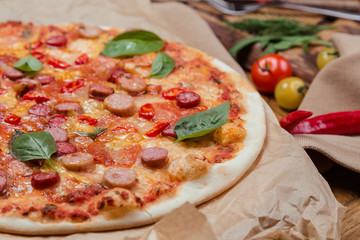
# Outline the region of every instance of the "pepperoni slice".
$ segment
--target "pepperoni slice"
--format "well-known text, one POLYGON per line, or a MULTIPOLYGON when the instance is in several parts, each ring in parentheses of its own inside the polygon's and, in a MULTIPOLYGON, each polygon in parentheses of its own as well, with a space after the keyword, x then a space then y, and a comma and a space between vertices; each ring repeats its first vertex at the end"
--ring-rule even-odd
POLYGON ((110 188, 119 187, 126 188, 128 189, 132 187, 136 184, 136 174, 132 169, 126 168, 118 167, 116 168, 109 168, 105 170, 104 175, 102 180, 102 184, 110 188))
POLYGON ((69 154, 74 153, 76 152, 76 148, 73 144, 65 142, 56 142, 57 146, 57 155, 60 156, 66 155, 69 154))
POLYGON ((13 68, 11 68, 7 69, 4 73, 4 75, 8 78, 12 80, 16 80, 17 79, 22 78, 26 75, 25 74, 18 70, 13 68))
POLYGON ((60 181, 60 177, 58 173, 54 172, 49 172, 51 173, 37 173, 33 175, 32 176, 31 185, 36 189, 43 189, 51 187, 55 185, 60 181))
POLYGON ((53 116, 49 119, 48 126, 51 128, 61 127, 61 125, 67 121, 67 117, 61 114, 56 114, 58 115, 53 116))
POLYGON ((45 104, 36 104, 29 108, 28 112, 31 114, 33 114, 42 117, 46 117, 50 115, 52 111, 50 106, 45 104))
POLYGON ((79 104, 77 103, 59 103, 61 104, 57 104, 55 107, 56 112, 60 114, 66 115, 71 112, 81 113, 81 108, 79 104))
POLYGON ((53 136, 53 137, 56 142, 64 142, 68 139, 68 135, 66 131, 66 130, 63 129, 58 127, 54 127, 56 128, 48 128, 44 130, 48 132, 53 136))
POLYGON ((34 79, 37 81, 42 85, 47 85, 52 83, 55 82, 55 77, 53 75, 47 74, 39 74, 37 75, 36 75, 34 79))
POLYGON ((195 107, 199 105, 201 101, 200 95, 194 92, 190 91, 186 91, 179 93, 176 97, 177 103, 176 101, 178 107, 185 108, 191 108, 195 107))
POLYGON ((142 163, 150 167, 157 168, 161 168, 161 167, 165 166, 168 161, 168 150, 164 148, 158 147, 151 147, 144 150, 140 153, 140 157, 142 161, 142 163))
POLYGON ((176 124, 174 123, 170 123, 162 132, 161 134, 164 136, 177 138, 177 133, 176 135, 175 128, 176 124))
POLYGON ((47 45, 58 47, 66 46, 67 42, 67 40, 65 36, 61 35, 56 35, 58 36, 53 36, 47 39, 46 42, 47 45))

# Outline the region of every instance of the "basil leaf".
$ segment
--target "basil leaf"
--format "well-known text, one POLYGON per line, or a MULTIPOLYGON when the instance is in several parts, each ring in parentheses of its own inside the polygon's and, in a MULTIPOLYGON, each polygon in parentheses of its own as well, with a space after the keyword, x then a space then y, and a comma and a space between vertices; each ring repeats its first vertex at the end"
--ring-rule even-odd
POLYGON ((149 76, 149 77, 160 78, 167 76, 168 74, 172 72, 175 66, 175 62, 170 56, 165 53, 159 52, 154 61, 152 65, 151 72, 149 76))
POLYGON ((16 138, 20 135, 24 133, 24 132, 17 130, 15 130, 11 139, 9 143, 9 150, 11 155, 15 158, 16 158, 12 150, 13 146, 13 142, 15 139, 16 138))
POLYGON ((89 137, 94 140, 105 131, 107 130, 107 128, 101 127, 97 127, 95 128, 93 133, 91 132, 83 132, 77 131, 73 133, 77 134, 81 136, 84 136, 89 137))
POLYGON ((16 137, 14 135, 18 133, 14 133, 12 143, 11 150, 15 158, 21 161, 27 161, 35 159, 50 159, 51 155, 57 151, 57 147, 56 143, 54 139, 50 133, 45 131, 40 132, 29 132, 20 134, 16 137))
POLYGON ((159 51, 164 45, 164 41, 158 36, 154 33, 142 30, 135 30, 133 31, 126 32, 115 37, 114 39, 107 43, 102 52, 102 54, 108 57, 130 56, 159 51))
POLYGON ((175 142, 177 142, 189 138, 199 137, 204 135, 210 132, 223 125, 227 122, 228 117, 230 108, 230 102, 226 102, 215 107, 207 110, 203 112, 196 113, 185 117, 179 120, 178 121, 175 126, 175 131, 178 138, 175 142))
POLYGON ((30 56, 27 56, 23 58, 16 62, 13 66, 18 69, 22 71, 30 72, 33 71, 38 71, 42 69, 42 63, 38 60, 37 59, 30 56))

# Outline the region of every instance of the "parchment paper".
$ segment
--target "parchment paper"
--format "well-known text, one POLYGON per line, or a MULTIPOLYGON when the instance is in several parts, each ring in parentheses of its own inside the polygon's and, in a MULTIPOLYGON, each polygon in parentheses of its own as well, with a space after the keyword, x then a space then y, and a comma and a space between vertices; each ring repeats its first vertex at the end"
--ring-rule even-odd
MULTIPOLYGON (((265 104, 267 116, 267 136, 263 150, 252 167, 246 174, 235 186, 216 198, 196 208, 190 204, 186 204, 168 215, 155 224, 134 229, 95 233, 82 233, 65 236, 43 237, 25 237, 8 234, 0 234, 0 239, 77 239, 81 240, 102 239, 110 240, 115 239, 232 239, 340 239, 341 224, 346 209, 337 202, 326 182, 318 172, 305 152, 297 143, 292 136, 280 128, 274 115, 270 108, 265 104)), ((74 22, 123 28, 143 28, 155 32, 165 39, 180 41, 197 48, 223 61, 244 75, 242 70, 226 51, 207 25, 193 10, 179 3, 162 3, 152 4, 147 0, 105 0, 101 1, 91 0, 42 0, 7 0, 1 2, 0 15, 0 21, 13 20, 31 21, 37 24, 45 24, 74 22)))

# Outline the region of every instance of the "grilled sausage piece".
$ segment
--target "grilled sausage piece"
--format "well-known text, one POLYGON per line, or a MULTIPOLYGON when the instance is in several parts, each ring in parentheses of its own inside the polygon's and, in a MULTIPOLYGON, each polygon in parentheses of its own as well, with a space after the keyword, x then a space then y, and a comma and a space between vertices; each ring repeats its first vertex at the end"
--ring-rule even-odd
POLYGON ((61 161, 62 161, 62 165, 67 169, 71 171, 90 171, 94 169, 95 167, 94 158, 91 154, 87 153, 79 152, 75 152, 77 153, 72 153, 65 156, 61 161))
POLYGON ((78 30, 79 33, 81 37, 86 38, 95 38, 99 36, 102 32, 102 29, 100 27, 96 26, 82 25, 78 30))
POLYGON ((108 96, 114 93, 114 89, 110 87, 103 84, 93 83, 95 84, 91 84, 89 88, 89 97, 94 98, 101 100, 103 100, 108 96))
POLYGON ((179 93, 176 97, 177 103, 176 101, 178 107, 185 108, 190 108, 195 107, 200 104, 201 100, 200 95, 194 92, 190 91, 186 91, 179 93))
POLYGON ((4 73, 5 76, 10 79, 13 80, 20 78, 26 77, 25 76, 23 72, 22 74, 22 72, 18 70, 13 68, 8 68, 10 69, 7 69, 4 73))
POLYGON ((103 179, 102 180, 102 184, 110 188, 119 187, 126 188, 128 189, 132 187, 136 184, 136 174, 132 169, 126 168, 118 167, 116 168, 108 168, 104 173, 103 179))
POLYGON ((126 94, 115 93, 105 98, 104 103, 105 107, 111 112, 114 114, 122 117, 131 116, 135 113, 135 107, 133 97, 130 96, 126 94))
POLYGON ((145 82, 141 77, 127 73, 122 75, 116 79, 116 84, 118 85, 124 90, 128 92, 133 94, 142 92, 146 90, 147 86, 145 82))
POLYGON ((65 142, 68 138, 68 136, 67 131, 63 129, 58 127, 53 127, 55 128, 48 128, 44 130, 48 132, 53 136, 53 137, 56 142, 65 142))
POLYGON ((150 167, 159 168, 165 166, 168 161, 168 150, 164 148, 158 147, 151 147, 144 150, 140 153, 140 157, 142 161, 142 163, 150 167))
POLYGON ((51 187, 55 185, 60 181, 60 177, 58 173, 56 172, 51 172, 49 173, 37 173, 33 175, 32 176, 31 185, 36 189, 43 189, 51 187))
POLYGON ((55 77, 53 75, 47 74, 39 74, 34 77, 34 80, 38 81, 41 85, 47 85, 52 83, 55 82, 55 77))
POLYGON ((60 114, 66 115, 71 112, 81 113, 81 108, 79 104, 77 103, 59 103, 61 104, 57 104, 55 107, 56 112, 60 114))
POLYGON ((59 155, 60 156, 69 154, 74 153, 76 152, 76 148, 73 144, 65 142, 56 142, 57 146, 57 155, 59 155))
POLYGON ((50 115, 52 111, 50 106, 45 104, 36 104, 29 108, 28 112, 31 114, 33 114, 42 117, 46 117, 50 115))

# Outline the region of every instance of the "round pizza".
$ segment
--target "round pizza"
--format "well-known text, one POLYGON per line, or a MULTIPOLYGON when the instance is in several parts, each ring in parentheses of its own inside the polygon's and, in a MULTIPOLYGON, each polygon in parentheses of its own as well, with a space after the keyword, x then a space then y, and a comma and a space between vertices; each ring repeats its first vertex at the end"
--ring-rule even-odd
POLYGON ((197 205, 218 195, 235 184, 254 162, 262 148, 265 136, 265 116, 260 96, 244 79, 225 64, 197 50, 176 42, 163 40, 154 33, 139 29, 122 31, 117 29, 77 24, 38 26, 31 23, 8 21, 0 25, 0 160, 0 231, 27 234, 53 234, 128 228, 151 223, 187 202, 197 205))

